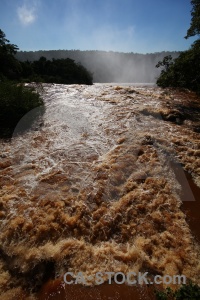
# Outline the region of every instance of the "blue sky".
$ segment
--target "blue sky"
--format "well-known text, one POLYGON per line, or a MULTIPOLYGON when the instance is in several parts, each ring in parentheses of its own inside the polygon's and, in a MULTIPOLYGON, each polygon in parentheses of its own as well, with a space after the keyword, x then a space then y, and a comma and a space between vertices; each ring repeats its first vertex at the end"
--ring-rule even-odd
POLYGON ((190 0, 0 0, 0 27, 5 33, 8 39, 22 50, 26 51, 31 50, 75 49, 84 50, 100 50, 124 52, 150 53, 162 51, 179 51, 188 49, 195 38, 183 39, 189 27, 191 18, 190 12, 191 8, 190 0))

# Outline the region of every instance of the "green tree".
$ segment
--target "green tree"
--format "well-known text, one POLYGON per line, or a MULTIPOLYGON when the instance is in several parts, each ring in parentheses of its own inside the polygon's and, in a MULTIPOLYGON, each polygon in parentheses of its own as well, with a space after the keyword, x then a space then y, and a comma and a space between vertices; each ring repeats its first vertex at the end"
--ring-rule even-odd
MULTIPOLYGON (((197 39, 192 45, 190 49, 186 51, 181 52, 178 58, 176 58, 173 62, 170 56, 166 57, 155 66, 158 67, 162 67, 161 73, 157 81, 157 85, 163 87, 183 87, 195 91, 200 94, 200 71, 199 73, 200 67, 200 39, 197 39)), ((200 0, 191 0, 192 7, 191 15, 192 15, 190 28, 188 29, 186 38, 200 34, 200 0)))
POLYGON ((8 54, 16 54, 17 50, 19 50, 18 46, 14 44, 10 44, 10 42, 7 38, 6 40, 6 36, 4 32, 0 29, 0 47, 2 47, 7 53, 8 54))
MULTIPOLYGON (((43 56, 39 58, 41 59, 35 61, 31 63, 33 74, 29 73, 31 75, 30 78, 33 81, 40 81, 48 83, 75 84, 88 84, 88 85, 92 84, 92 74, 85 68, 80 64, 75 63, 75 61, 69 58, 63 59, 52 59, 52 61, 48 60, 43 56)), ((27 61, 26 63, 22 63, 23 67, 23 74, 28 74, 28 67, 30 67, 27 61)))
POLYGON ((41 107, 38 111, 41 115, 44 111, 44 104, 38 93, 36 93, 32 88, 25 87, 21 84, 16 85, 9 81, 0 82, 0 138, 11 137, 14 130, 21 118, 25 116, 28 112, 32 111, 32 113, 26 117, 26 123, 23 129, 26 130, 30 128, 33 123, 39 115, 36 115, 34 109, 41 107))
MULTIPOLYGON (((37 93, 32 89, 22 86, 24 85, 15 84, 8 79, 15 79, 19 80, 21 74, 22 68, 20 62, 16 59, 14 55, 19 48, 15 45, 10 43, 10 42, 6 37, 4 32, 0 28, 0 138, 11 137, 14 129, 20 120, 29 112, 39 107, 43 108, 44 104, 43 101, 37 93)), ((26 123, 31 126, 37 116, 34 114, 29 114, 32 116, 26 119, 26 123)), ((28 129, 29 127, 22 126, 24 130, 28 129)), ((28 63, 26 68, 28 69, 28 63)), ((30 73, 30 70, 26 71, 30 73)), ((43 112, 43 109, 39 111, 43 112)))
POLYGON ((200 35, 200 0, 191 0, 192 7, 191 14, 192 18, 191 19, 190 27, 187 31, 187 35, 185 37, 186 39, 193 36, 198 35, 200 35))
POLYGON ((19 78, 19 75, 21 71, 21 66, 19 62, 14 56, 19 48, 14 44, 11 44, 10 42, 6 37, 5 33, 0 29, 0 78, 1 80, 5 78, 11 79, 15 79, 19 78))

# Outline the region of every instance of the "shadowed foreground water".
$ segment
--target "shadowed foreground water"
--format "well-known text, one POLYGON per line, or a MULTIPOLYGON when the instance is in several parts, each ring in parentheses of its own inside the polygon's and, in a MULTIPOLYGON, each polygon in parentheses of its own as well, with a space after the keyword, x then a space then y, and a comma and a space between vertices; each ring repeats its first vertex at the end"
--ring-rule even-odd
POLYGON ((132 287, 124 284, 120 285, 113 283, 110 285, 107 283, 105 283, 100 286, 90 287, 86 287, 79 285, 74 285, 66 286, 58 280, 58 281, 51 282, 47 283, 40 293, 38 299, 41 300, 47 299, 52 300, 79 300, 77 299, 86 300, 91 299, 91 300, 95 299, 100 300, 122 300, 127 299, 125 300, 140 299, 151 300, 155 299, 153 288, 150 286, 136 287, 132 287))

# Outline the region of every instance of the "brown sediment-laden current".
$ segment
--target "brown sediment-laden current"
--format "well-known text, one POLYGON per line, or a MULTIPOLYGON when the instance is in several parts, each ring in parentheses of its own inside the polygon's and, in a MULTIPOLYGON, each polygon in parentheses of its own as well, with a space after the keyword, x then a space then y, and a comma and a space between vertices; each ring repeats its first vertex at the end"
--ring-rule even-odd
MULTIPOLYGON (((51 85, 45 84, 41 93, 45 103, 45 112, 41 121, 35 128, 18 136, 16 129, 11 141, 1 141, 0 184, 0 289, 1 299, 35 299, 40 288, 50 279, 62 278, 66 272, 81 273, 89 279, 88 285, 94 285, 94 275, 98 272, 147 272, 151 275, 184 275, 195 282, 200 284, 200 261, 199 244, 192 234, 182 208, 182 188, 173 167, 174 163, 183 178, 186 170, 196 184, 200 187, 200 102, 193 93, 185 91, 164 90, 150 86, 146 87, 122 85, 96 84, 92 86, 78 85, 51 85)), ((187 201, 194 201, 193 194, 188 185, 187 201)))

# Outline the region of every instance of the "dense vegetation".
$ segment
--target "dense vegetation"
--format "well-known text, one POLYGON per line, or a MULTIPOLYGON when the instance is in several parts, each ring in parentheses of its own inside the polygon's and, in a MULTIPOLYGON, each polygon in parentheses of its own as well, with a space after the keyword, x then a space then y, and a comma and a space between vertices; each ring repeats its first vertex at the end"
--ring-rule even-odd
MULTIPOLYGON (((181 87, 189 89, 194 91, 200 94, 200 39, 198 38, 192 45, 190 49, 186 51, 181 52, 178 58, 173 60, 171 56, 167 56, 155 66, 159 67, 163 67, 163 68, 159 77, 157 80, 157 84, 162 87, 181 87)), ((200 36, 200 0, 191 0, 192 8, 191 15, 192 15, 190 27, 187 32, 186 39, 192 36, 200 36)))
POLYGON ((156 298, 158 300, 199 300, 200 298, 200 288, 198 285, 191 282, 188 283, 188 284, 181 286, 178 290, 174 291, 172 289, 168 288, 164 291, 157 291, 155 292, 156 298))
POLYGON ((162 60, 165 56, 170 55, 174 58, 178 57, 179 52, 160 52, 144 54, 134 53, 123 53, 110 51, 88 50, 83 51, 77 50, 41 50, 39 51, 18 51, 16 54, 16 58, 23 62, 27 61, 35 61, 39 60, 41 56, 46 57, 47 60, 58 59, 64 59, 69 58, 73 60, 78 63, 79 62, 89 70, 93 74, 93 78, 94 82, 108 83, 111 82, 148 83, 156 83, 156 78, 160 75, 160 70, 154 67, 159 60, 162 60))
POLYGON ((28 61, 22 62, 17 59, 15 55, 17 53, 18 47, 15 45, 9 43, 9 40, 6 39, 5 34, 1 29, 0 31, 0 80, 6 80, 4 79, 23 81, 49 82, 52 83, 75 84, 92 84, 92 74, 84 67, 79 63, 75 63, 73 59, 68 58, 64 59, 56 59, 48 60, 44 57, 41 57, 37 60, 32 62, 28 61))
MULTIPOLYGON (((22 70, 21 64, 14 56, 18 48, 16 45, 10 43, 6 38, 4 32, 0 29, 0 137, 2 138, 11 137, 14 129, 22 117, 34 109, 39 107, 43 107, 43 101, 36 92, 32 89, 26 87, 13 81, 19 80, 22 70)), ((27 125, 31 125, 35 119, 36 114, 34 112, 33 114, 29 114, 29 118, 27 118, 25 124, 21 128, 22 131, 28 129, 27 125)))
POLYGON ((9 43, 11 42, 7 39, 6 38, 5 34, 0 28, 0 80, 11 79, 11 80, 16 79, 19 77, 21 69, 20 63, 14 56, 16 53, 18 49, 18 47, 16 45, 12 44, 9 43))
POLYGON ((40 59, 32 62, 29 61, 21 62, 21 69, 22 67, 21 75, 21 79, 26 81, 31 81, 51 83, 72 84, 85 84, 92 85, 92 74, 85 69, 81 64, 76 64, 73 60, 69 58, 63 59, 57 59, 47 60, 43 55, 40 59))
MULTIPOLYGON (((43 107, 43 102, 39 95, 40 94, 35 93, 33 89, 25 87, 21 84, 18 85, 8 81, 3 81, 5 82, 0 82, 0 137, 2 138, 11 137, 15 128, 22 117, 26 116, 25 122, 21 123, 20 129, 18 126, 18 132, 23 131, 30 128, 33 123, 38 115, 33 109, 43 107), (31 111, 31 114, 26 114, 31 111)), ((40 109, 38 112, 42 113, 43 109, 40 109)))
MULTIPOLYGON (((0 137, 8 137, 12 136, 13 131, 23 116, 27 115, 28 112, 33 111, 26 120, 26 123, 30 125, 34 122, 36 116, 38 115, 33 109, 44 106, 44 104, 42 100, 36 92, 32 89, 24 86, 19 82, 46 82, 50 83, 77 84, 92 84, 92 75, 80 64, 75 63, 74 60, 68 58, 64 59, 57 59, 48 60, 43 56, 39 60, 31 62, 30 61, 20 62, 15 55, 18 49, 18 47, 10 42, 6 37, 5 33, 0 29, 0 137)), ((27 126, 22 126, 21 130, 23 129, 27 129, 27 126)), ((44 111, 40 109, 39 112, 44 111)))

